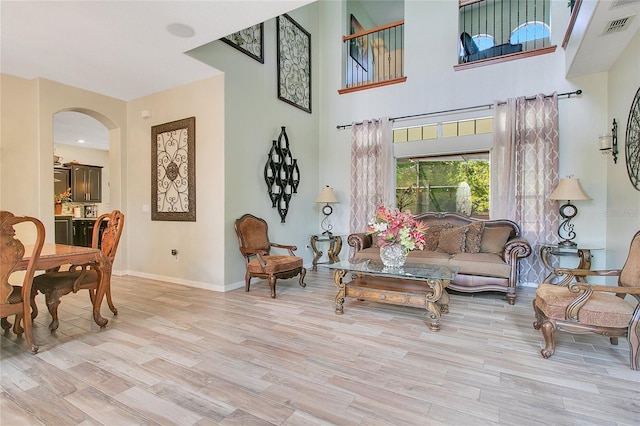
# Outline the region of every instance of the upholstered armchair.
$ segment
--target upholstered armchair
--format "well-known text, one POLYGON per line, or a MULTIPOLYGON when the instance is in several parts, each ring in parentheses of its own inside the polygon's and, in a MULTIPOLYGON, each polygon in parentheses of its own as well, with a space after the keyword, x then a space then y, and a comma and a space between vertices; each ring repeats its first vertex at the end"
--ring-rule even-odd
POLYGON ((556 273, 564 278, 557 284, 539 284, 533 304, 536 320, 533 325, 536 330, 540 329, 545 341, 545 346, 541 351, 543 358, 549 358, 555 351, 554 335, 556 330, 579 334, 594 333, 609 337, 612 344, 618 344, 618 337, 628 337, 630 349, 630 368, 638 371, 640 340, 640 245, 640 231, 633 237, 627 259, 621 270, 611 270, 595 271, 579 269, 556 269, 556 273), (589 284, 582 279, 589 276, 618 276, 618 286, 602 286, 589 284), (629 303, 628 299, 634 299, 635 304, 629 303), (581 282, 573 281, 580 278, 581 282))
MULTIPOLYGON (((34 279, 31 295, 31 304, 34 319, 37 315, 38 311, 35 299, 38 291, 44 294, 47 307, 52 318, 49 328, 53 333, 59 326, 58 309, 61 297, 72 292, 76 293, 82 289, 88 290, 90 299, 93 304, 99 280, 98 272, 87 265, 79 266, 72 265, 68 271, 50 270, 34 279)), ((111 212, 101 215, 95 222, 92 235, 92 247, 101 249, 103 253, 113 264, 124 225, 124 214, 117 209, 111 212), (108 222, 100 236, 100 228, 103 221, 108 222)), ((118 312, 112 301, 111 291, 110 287, 105 290, 108 305, 113 314, 117 316, 118 312)))
POLYGON ((250 214, 245 214, 234 222, 234 228, 237 235, 240 251, 245 260, 246 271, 245 276, 245 291, 250 291, 250 281, 252 277, 268 279, 272 298, 276 298, 276 282, 278 278, 287 279, 299 275, 299 285, 305 288, 304 278, 307 270, 303 267, 303 258, 294 255, 294 251, 298 250, 296 246, 271 243, 268 237, 268 225, 265 221, 250 214), (287 250, 289 255, 271 255, 271 248, 277 248, 287 250))

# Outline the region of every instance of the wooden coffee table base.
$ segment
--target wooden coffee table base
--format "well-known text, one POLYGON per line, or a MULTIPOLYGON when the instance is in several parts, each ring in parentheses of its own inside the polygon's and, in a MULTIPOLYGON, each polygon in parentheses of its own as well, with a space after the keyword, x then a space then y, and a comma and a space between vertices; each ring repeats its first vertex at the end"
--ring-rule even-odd
POLYGON ((337 269, 334 273, 334 281, 339 290, 335 298, 336 306, 335 310, 336 314, 343 314, 343 305, 346 297, 353 297, 362 300, 422 308, 426 309, 429 313, 430 321, 427 325, 431 331, 439 331, 441 314, 448 313, 449 296, 445 289, 449 283, 449 280, 433 279, 413 279, 386 277, 362 274, 355 274, 353 280, 345 283, 343 279, 348 270, 337 269))

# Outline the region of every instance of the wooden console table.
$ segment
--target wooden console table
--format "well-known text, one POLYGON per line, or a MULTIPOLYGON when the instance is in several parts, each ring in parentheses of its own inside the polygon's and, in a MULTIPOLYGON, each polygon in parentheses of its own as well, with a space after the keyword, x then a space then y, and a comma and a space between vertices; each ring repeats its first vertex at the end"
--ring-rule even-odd
POLYGON ((336 306, 335 310, 336 314, 342 314, 345 297, 353 297, 359 300, 363 300, 422 308, 428 310, 430 321, 427 325, 431 331, 439 331, 441 314, 448 313, 449 296, 445 289, 458 272, 460 267, 450 267, 438 265, 406 264, 403 268, 393 269, 385 268, 382 263, 369 260, 358 262, 344 261, 327 266, 334 270, 334 281, 339 290, 335 298, 336 306), (346 274, 351 272, 353 279, 347 283, 343 280, 346 274))

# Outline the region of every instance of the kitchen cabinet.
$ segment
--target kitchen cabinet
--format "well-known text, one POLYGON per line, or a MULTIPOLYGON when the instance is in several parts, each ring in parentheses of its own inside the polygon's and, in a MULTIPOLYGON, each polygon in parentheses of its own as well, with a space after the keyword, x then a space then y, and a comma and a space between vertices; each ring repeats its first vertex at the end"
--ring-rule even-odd
POLYGON ((68 163, 64 165, 70 168, 70 174, 72 198, 73 202, 93 202, 98 203, 102 202, 102 166, 96 166, 68 163))
POLYGON ((73 245, 73 222, 71 216, 55 216, 55 243, 58 244, 73 245))
POLYGON ((67 189, 71 187, 71 179, 70 174, 71 170, 69 168, 55 167, 54 170, 54 194, 57 195, 66 192, 67 189))
MULTIPOLYGON (((92 247, 92 237, 95 220, 81 219, 74 219, 73 222, 73 245, 77 246, 92 247)), ((99 236, 99 242, 101 239, 102 233, 106 227, 108 221, 103 221, 100 227, 99 236)), ((100 244, 97 245, 100 247, 100 244)))

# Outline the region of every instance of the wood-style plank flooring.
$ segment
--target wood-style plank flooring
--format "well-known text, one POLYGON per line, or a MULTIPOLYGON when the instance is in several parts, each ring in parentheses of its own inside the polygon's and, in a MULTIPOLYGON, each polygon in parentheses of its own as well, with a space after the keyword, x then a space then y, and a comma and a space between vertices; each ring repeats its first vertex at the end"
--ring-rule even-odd
POLYGON ((636 425, 640 423, 640 372, 630 371, 626 338, 615 348, 605 337, 558 334, 556 355, 546 361, 538 354, 544 339, 532 326, 532 288, 521 289, 515 306, 508 305, 501 294, 453 294, 449 314, 444 315, 440 333, 429 332, 424 310, 346 299, 343 316, 334 314, 334 298, 337 290, 327 269, 320 266, 318 272, 307 271, 306 288, 298 287, 297 278, 278 282, 278 298, 270 299, 267 282, 254 279, 251 292, 245 293, 243 288, 226 294, 134 277, 112 277, 113 297, 120 314, 114 318, 104 302, 102 313, 111 321, 103 331, 91 320, 91 306, 86 292, 64 296, 60 308, 60 327, 54 335, 46 329, 50 319, 41 294, 38 298, 40 313, 34 331, 40 351, 36 356, 27 352, 24 340, 10 333, 0 337, 1 396, 0 421, 2 425, 276 425, 530 425, 551 424, 636 425))

